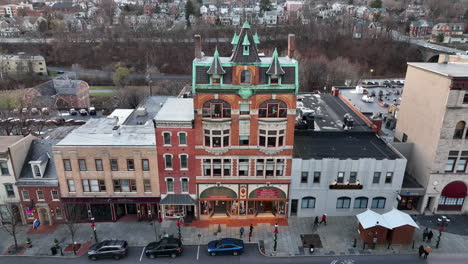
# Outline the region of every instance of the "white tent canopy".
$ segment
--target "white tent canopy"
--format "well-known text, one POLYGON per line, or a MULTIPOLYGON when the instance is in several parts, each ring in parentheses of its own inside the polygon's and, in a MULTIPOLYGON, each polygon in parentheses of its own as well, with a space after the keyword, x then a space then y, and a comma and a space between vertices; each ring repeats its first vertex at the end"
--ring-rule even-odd
POLYGON ((373 211, 368 209, 364 212, 357 215, 358 220, 362 227, 365 229, 377 226, 381 226, 389 229, 393 229, 401 226, 408 225, 418 228, 420 228, 411 217, 411 216, 394 208, 389 212, 381 215, 373 211))

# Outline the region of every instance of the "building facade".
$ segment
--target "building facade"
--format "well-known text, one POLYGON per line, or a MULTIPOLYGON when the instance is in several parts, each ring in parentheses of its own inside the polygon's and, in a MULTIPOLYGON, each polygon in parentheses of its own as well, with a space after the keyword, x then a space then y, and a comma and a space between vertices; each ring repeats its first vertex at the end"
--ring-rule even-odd
POLYGON ((408 164, 407 173, 413 176, 426 190, 418 205, 419 213, 468 213, 467 190, 468 180, 466 168, 468 161, 467 133, 468 111, 468 56, 441 56, 438 63, 409 63, 405 83, 405 90, 402 99, 395 136, 396 140, 409 143, 413 145, 408 164))
POLYGON ((193 219, 197 217, 196 207, 195 160, 194 149, 195 141, 193 105, 193 98, 169 98, 158 113, 155 118, 156 148, 158 153, 159 183, 161 195, 161 214, 163 218, 174 219, 181 217, 188 219, 193 219))
POLYGON ((220 57, 216 49, 212 57, 202 56, 200 35, 195 37, 195 58, 193 62, 193 100, 195 115, 195 134, 201 136, 195 137, 195 168, 200 219, 208 219, 222 217, 246 218, 261 217, 286 217, 288 208, 289 188, 291 177, 292 153, 296 107, 296 96, 298 89, 298 63, 294 58, 294 36, 290 35, 288 41, 288 57, 279 57, 276 50, 271 57, 260 57, 258 50, 260 42, 257 34, 253 34, 249 24, 245 22, 239 34, 235 34, 232 41, 233 51, 231 57, 220 57))
POLYGON ((30 135, 26 137, 18 136, 0 136, 0 225, 4 222, 11 222, 13 216, 16 222, 20 222, 25 223, 25 217, 20 202, 20 197, 17 186, 15 184, 18 177, 21 171, 22 165, 26 157, 30 145, 35 136, 30 135))
POLYGON ((34 74, 42 76, 48 76, 47 68, 45 60, 43 56, 35 55, 37 56, 23 54, 22 52, 18 54, 10 55, 0 55, 0 70, 2 74, 9 75, 23 75, 34 74))
POLYGON ((130 220, 154 219, 159 213, 159 204, 160 198, 157 159, 155 144, 155 132, 152 120, 166 98, 158 97, 148 97, 143 104, 135 110, 129 109, 118 109, 106 118, 92 119, 82 126, 70 133, 53 148, 53 152, 60 186, 61 199, 64 205, 68 218, 83 221, 93 218, 97 221, 116 221, 124 217, 130 220))

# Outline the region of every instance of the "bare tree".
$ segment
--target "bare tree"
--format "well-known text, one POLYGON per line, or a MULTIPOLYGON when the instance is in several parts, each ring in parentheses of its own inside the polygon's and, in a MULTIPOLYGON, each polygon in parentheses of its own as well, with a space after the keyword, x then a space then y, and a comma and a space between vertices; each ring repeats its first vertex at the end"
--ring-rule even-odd
POLYGON ((133 109, 137 107, 148 93, 147 90, 142 87, 127 87, 120 90, 120 94, 119 99, 120 97, 119 107, 126 108, 131 108, 133 109))
POLYGON ((79 212, 77 211, 75 206, 71 206, 67 207, 67 218, 65 222, 65 224, 70 234, 71 240, 71 244, 73 248, 74 255, 78 254, 77 253, 75 245, 75 236, 80 226, 78 224, 79 216, 79 212))
POLYGON ((14 254, 20 250, 18 246, 17 231, 18 233, 17 227, 22 224, 20 220, 20 213, 18 207, 10 204, 8 204, 2 208, 5 208, 5 211, 0 216, 1 220, 3 224, 0 227, 2 229, 6 232, 13 238, 15 247, 14 248, 14 254))

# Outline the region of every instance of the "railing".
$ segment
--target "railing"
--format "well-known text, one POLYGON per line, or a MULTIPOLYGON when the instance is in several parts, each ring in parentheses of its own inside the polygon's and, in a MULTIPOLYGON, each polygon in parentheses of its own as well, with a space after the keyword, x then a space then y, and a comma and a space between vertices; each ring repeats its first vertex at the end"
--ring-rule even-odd
POLYGON ((349 183, 345 184, 341 183, 330 184, 330 189, 362 189, 363 187, 364 186, 358 183, 349 183))

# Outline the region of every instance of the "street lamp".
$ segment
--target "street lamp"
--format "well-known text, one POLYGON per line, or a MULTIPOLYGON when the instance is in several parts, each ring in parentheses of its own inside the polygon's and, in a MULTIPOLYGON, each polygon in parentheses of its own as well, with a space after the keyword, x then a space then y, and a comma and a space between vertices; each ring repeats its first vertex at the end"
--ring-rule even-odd
POLYGON ((96 218, 92 217, 91 220, 92 221, 91 226, 93 230, 94 235, 94 239, 97 244, 98 242, 97 233, 95 219, 96 218))
POLYGON ((370 71, 370 76, 372 79, 372 75, 374 71, 375 70, 371 68, 370 71))
POLYGON ((182 225, 181 221, 181 217, 179 216, 177 221, 176 223, 177 229, 178 227, 178 232, 179 240, 182 240, 181 235, 181 225, 182 225))

